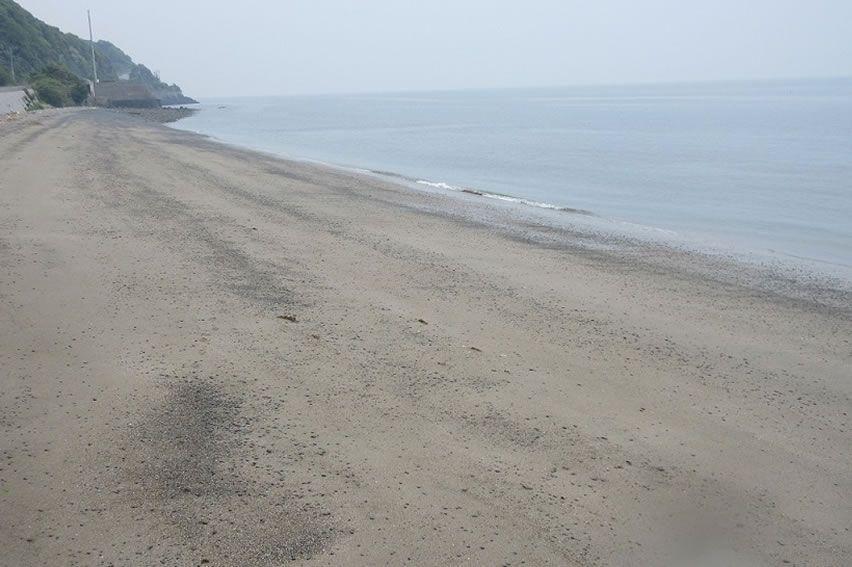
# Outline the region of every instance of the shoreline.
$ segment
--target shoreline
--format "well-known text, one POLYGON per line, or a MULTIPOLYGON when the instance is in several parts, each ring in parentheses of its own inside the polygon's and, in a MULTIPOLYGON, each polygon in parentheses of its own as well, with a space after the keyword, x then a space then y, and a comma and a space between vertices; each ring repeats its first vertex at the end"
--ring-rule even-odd
POLYGON ((0 528, 0 545, 8 564, 58 566, 73 563, 259 565, 397 564, 685 565, 704 563, 845 565, 852 560, 848 529, 852 463, 848 412, 852 398, 849 299, 842 291, 770 284, 740 266, 543 222, 558 213, 483 200, 475 195, 417 191, 377 177, 274 157, 113 111, 72 110, 43 111, 0 126, 0 376, 0 506, 8 520, 0 528))
POLYGON ((201 109, 182 106, 165 106, 156 108, 111 108, 110 111, 121 112, 146 120, 164 124, 173 123, 198 113, 201 109))
MULTIPOLYGON (((842 174, 846 169, 836 145, 799 124, 788 136, 774 128, 759 129, 760 142, 736 152, 737 139, 700 144, 685 154, 665 144, 672 139, 658 132, 660 146, 644 147, 642 136, 627 137, 622 143, 648 153, 642 156, 624 147, 622 156, 612 150, 620 146, 609 129, 597 134, 571 131, 570 122, 559 125, 560 135, 541 148, 539 158, 526 152, 535 146, 535 128, 557 135, 540 122, 551 109, 546 88, 539 98, 520 99, 497 89, 476 99, 488 108, 475 124, 495 143, 493 160, 481 141, 465 147, 465 133, 474 123, 455 114, 471 101, 459 94, 425 98, 424 116, 406 127, 403 117, 409 98, 349 97, 296 100, 284 96, 253 99, 218 99, 205 106, 203 114, 180 123, 176 127, 211 134, 222 140, 292 159, 306 159, 354 169, 396 174, 407 182, 422 181, 452 190, 489 194, 484 198, 511 198, 543 205, 590 210, 621 233, 660 232, 656 241, 674 232, 676 244, 696 249, 795 265, 805 264, 810 268, 852 281, 852 258, 846 242, 851 237, 841 217, 850 204, 843 198, 842 174), (531 126, 520 128, 514 143, 497 111, 502 104, 520 113, 529 106, 531 126), (798 159, 790 153, 796 145, 806 144, 829 161, 798 159), (582 160, 582 145, 601 143, 595 136, 609 134, 596 159, 582 160), (387 124, 401 130, 384 135, 380 107, 384 103, 398 116, 387 124), (777 145, 785 150, 786 160, 755 158, 777 145), (461 129, 441 125, 442 113, 451 113, 461 129), (334 109, 338 103, 356 114, 348 117, 334 109), (597 170, 605 162, 608 173, 597 170)), ((568 104, 568 114, 601 112, 583 104, 574 109, 572 91, 564 90, 561 104, 568 104)), ((711 108, 730 118, 735 108, 711 97, 711 108)), ((788 93, 800 113, 811 104, 788 93)), ((647 114, 642 106, 634 112, 636 121, 647 114)), ((699 111, 695 101, 682 111, 699 111)), ((774 102, 766 112, 783 112, 774 102)), ((724 127, 739 131, 734 124, 726 122, 724 127)))
POLYGON ((437 194, 450 198, 449 203, 432 211, 469 222, 484 224, 537 244, 581 249, 586 248, 591 252, 605 251, 641 258, 652 267, 677 270, 687 274, 714 279, 725 285, 744 285, 758 292, 774 293, 795 301, 815 302, 831 309, 840 309, 852 315, 852 267, 820 260, 786 254, 724 248, 689 240, 674 231, 605 217, 591 211, 534 202, 524 198, 459 187, 391 172, 294 156, 234 143, 171 123, 170 128, 200 136, 222 146, 248 152, 254 152, 276 159, 383 180, 412 191, 437 194), (453 204, 457 201, 468 208, 459 210, 453 204), (505 207, 509 209, 508 217, 501 209, 505 207))

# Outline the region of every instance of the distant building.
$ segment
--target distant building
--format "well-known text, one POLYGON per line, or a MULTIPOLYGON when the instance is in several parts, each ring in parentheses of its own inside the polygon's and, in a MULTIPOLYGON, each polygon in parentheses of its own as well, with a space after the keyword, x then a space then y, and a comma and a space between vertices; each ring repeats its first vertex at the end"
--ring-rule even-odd
POLYGON ((95 85, 95 94, 94 101, 95 105, 109 107, 144 108, 161 107, 161 102, 144 84, 128 81, 113 81, 109 82, 100 82, 95 85))
POLYGON ((26 110, 26 88, 22 86, 9 86, 7 87, 0 87, 0 115, 23 112, 26 110))

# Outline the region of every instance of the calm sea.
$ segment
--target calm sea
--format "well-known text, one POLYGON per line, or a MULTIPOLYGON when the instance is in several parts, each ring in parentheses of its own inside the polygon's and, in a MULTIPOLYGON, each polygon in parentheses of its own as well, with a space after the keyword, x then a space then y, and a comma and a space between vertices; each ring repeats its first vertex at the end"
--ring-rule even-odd
POLYGON ((223 99, 203 101, 202 112, 178 123, 177 127, 208 134, 222 141, 292 157, 397 174, 447 189, 468 188, 494 194, 518 197, 535 203, 588 211, 614 225, 654 228, 686 243, 726 250, 805 260, 846 272, 852 265, 852 79, 713 83, 643 86, 589 87, 223 99))

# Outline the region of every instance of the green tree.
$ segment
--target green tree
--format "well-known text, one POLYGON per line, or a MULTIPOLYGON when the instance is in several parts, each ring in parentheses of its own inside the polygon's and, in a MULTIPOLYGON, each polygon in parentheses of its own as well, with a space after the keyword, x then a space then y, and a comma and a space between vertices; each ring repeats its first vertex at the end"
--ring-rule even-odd
POLYGON ((30 76, 29 82, 41 101, 55 107, 61 107, 82 104, 87 98, 89 93, 88 84, 61 65, 49 65, 42 70, 30 76))
POLYGON ((72 101, 66 88, 60 81, 47 77, 41 77, 31 82, 32 87, 38 95, 39 100, 53 107, 62 107, 70 105, 72 101))

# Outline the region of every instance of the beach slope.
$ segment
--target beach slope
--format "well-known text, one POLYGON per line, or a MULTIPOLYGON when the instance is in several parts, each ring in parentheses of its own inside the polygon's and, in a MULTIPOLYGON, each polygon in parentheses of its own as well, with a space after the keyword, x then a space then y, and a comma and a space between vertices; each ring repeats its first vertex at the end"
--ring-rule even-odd
POLYGON ((383 180, 240 150, 104 109, 40 112, 0 125, 0 565, 96 565, 449 564, 616 565, 691 564, 727 557, 735 564, 849 565, 852 561, 852 439, 848 430, 852 327, 844 295, 830 304, 776 293, 623 254, 519 236, 526 230, 557 235, 516 221, 469 198, 416 192, 383 180), (478 208, 503 220, 497 225, 458 214, 478 208))

